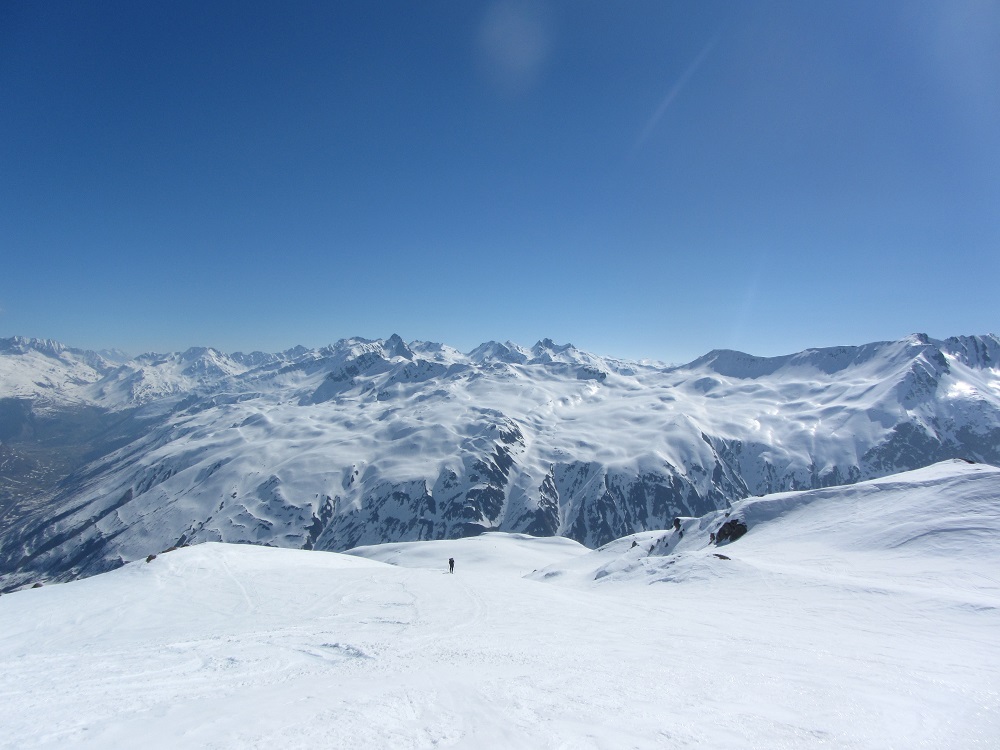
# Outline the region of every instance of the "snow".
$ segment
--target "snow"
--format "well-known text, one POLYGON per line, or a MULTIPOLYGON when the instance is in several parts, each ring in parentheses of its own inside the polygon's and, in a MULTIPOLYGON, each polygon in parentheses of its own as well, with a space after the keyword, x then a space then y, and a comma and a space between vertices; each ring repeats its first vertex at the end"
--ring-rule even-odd
POLYGON ((81 581, 0 596, 0 748, 517 748, 995 748, 1000 709, 1000 468, 949 462, 918 471, 847 487, 748 499, 728 511, 750 528, 741 540, 716 547, 707 542, 725 513, 682 520, 683 538, 670 531, 644 532, 591 551, 565 539, 491 533, 469 539, 371 546, 340 554, 209 543, 180 549, 81 581), (647 554, 657 542, 668 549, 664 556, 647 554), (456 558, 455 575, 447 574, 447 557, 456 558))
POLYGON ((52 403, 75 405, 87 402, 77 391, 98 381, 104 373, 93 365, 100 364, 100 357, 92 355, 89 363, 80 351, 69 349, 54 341, 14 337, 9 339, 0 339, 0 398, 35 398, 45 405, 52 403))
MULTIPOLYGON (((128 424, 127 442, 96 436, 92 464, 77 467, 45 510, 0 530, 0 590, 21 585, 21 575, 60 580, 141 559, 181 540, 241 542, 341 550, 357 544, 448 537, 475 527, 507 531, 554 531, 597 547, 616 535, 667 524, 675 514, 699 514, 743 497, 783 489, 848 483, 955 455, 997 462, 1000 409, 995 363, 1000 360, 1000 338, 989 336, 934 342, 918 336, 895 342, 811 350, 774 359, 718 350, 684 367, 655 367, 603 358, 545 339, 530 349, 490 341, 467 355, 441 344, 403 341, 396 335, 387 340, 347 339, 322 349, 228 356, 209 348, 138 357, 128 365, 97 371, 92 356, 51 343, 0 339, 0 393, 27 397, 50 381, 67 402, 137 410, 128 424), (480 469, 497 461, 490 475, 480 469)), ((23 407, 9 419, 12 434, 29 433, 23 407)))

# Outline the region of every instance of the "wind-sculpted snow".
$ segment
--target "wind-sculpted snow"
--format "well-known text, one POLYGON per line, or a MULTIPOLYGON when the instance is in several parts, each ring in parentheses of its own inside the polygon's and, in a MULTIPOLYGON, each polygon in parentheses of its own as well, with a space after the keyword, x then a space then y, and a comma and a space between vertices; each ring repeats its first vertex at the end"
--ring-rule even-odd
POLYGON ((20 750, 206 747, 221 750, 252 748, 603 748, 666 749, 995 748, 1000 712, 1000 469, 951 461, 922 470, 850 486, 745 499, 726 511, 679 519, 680 529, 642 531, 593 550, 565 538, 492 533, 469 538, 365 546, 345 554, 207 543, 167 552, 96 577, 0 595, 0 747, 20 750), (744 537, 716 546, 709 537, 725 519, 747 524, 744 537))
POLYGON ((995 335, 935 341, 919 335, 895 342, 812 350, 774 359, 717 351, 681 367, 602 358, 546 339, 529 348, 489 341, 467 355, 439 343, 347 339, 322 349, 232 356, 207 348, 143 357, 119 365, 48 342, 14 339, 0 345, 0 371, 10 407, 0 409, 3 464, 13 468, 6 514, 13 519, 0 534, 0 571, 7 589, 42 576, 62 580, 105 570, 183 542, 219 541, 331 550, 384 542, 455 538, 493 530, 567 536, 591 547, 646 529, 664 528, 676 516, 702 516, 751 496, 852 483, 957 457, 1000 464, 1000 342, 995 335), (26 426, 43 403, 49 415, 74 405, 129 417, 105 442, 96 425, 88 436, 90 460, 60 482, 35 480, 19 460, 44 454, 26 426))

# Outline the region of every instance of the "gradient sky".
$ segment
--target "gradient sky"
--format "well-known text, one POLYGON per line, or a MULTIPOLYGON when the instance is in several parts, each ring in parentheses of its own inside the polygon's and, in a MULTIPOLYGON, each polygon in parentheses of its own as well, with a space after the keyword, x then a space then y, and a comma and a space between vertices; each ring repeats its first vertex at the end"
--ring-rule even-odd
POLYGON ((815 346, 858 344, 924 332, 934 337, 1000 332, 1000 2, 991 0, 735 1, 396 2, 10 1, 0 6, 0 334, 52 338, 77 347, 166 352, 203 344, 231 352, 322 345, 353 335, 441 341, 467 351, 488 338, 530 344, 545 336, 602 354, 683 362, 718 347, 772 356, 815 346))

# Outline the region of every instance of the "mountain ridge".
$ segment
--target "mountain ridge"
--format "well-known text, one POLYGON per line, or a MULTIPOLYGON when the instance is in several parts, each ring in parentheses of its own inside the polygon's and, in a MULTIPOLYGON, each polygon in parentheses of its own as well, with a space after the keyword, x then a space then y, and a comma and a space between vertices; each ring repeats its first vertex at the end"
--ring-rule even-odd
POLYGON ((1000 340, 994 335, 955 337, 939 341, 919 334, 894 342, 816 349, 769 359, 718 349, 685 365, 661 366, 602 357, 544 339, 530 349, 489 341, 467 354, 435 342, 405 342, 396 334, 386 339, 347 338, 321 349, 230 356, 206 346, 116 364, 52 342, 24 339, 0 340, 0 498, 7 525, 0 534, 0 576, 66 579, 97 572, 183 542, 211 540, 337 550, 364 544, 464 536, 491 530, 565 535, 592 547, 639 530, 665 527, 674 516, 702 515, 752 495, 852 483, 957 457, 1000 464, 1000 340), (50 438, 72 417, 80 424, 78 441, 59 448, 50 438))

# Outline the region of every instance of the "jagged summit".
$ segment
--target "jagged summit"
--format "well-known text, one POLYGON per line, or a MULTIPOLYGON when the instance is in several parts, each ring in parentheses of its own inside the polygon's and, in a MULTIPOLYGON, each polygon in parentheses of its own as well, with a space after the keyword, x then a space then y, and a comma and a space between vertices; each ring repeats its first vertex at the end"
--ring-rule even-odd
POLYGON ((966 366, 994 368, 1000 366, 1000 337, 992 334, 983 336, 962 336, 945 339, 943 349, 947 355, 957 358, 966 366))
POLYGON ((556 362, 554 361, 575 363, 581 361, 580 352, 570 343, 560 345, 556 344, 548 337, 537 342, 531 349, 532 357, 534 361, 545 362, 556 362))
POLYGON ((388 357, 401 357, 410 360, 414 359, 414 353, 403 341, 399 335, 394 333, 390 337, 382 346, 388 357))
POLYGON ((33 350, 51 355, 52 356, 57 356, 68 348, 59 342, 49 339, 41 339, 29 337, 16 336, 4 339, 0 339, 0 351, 11 353, 18 353, 22 354, 29 350, 33 350))

